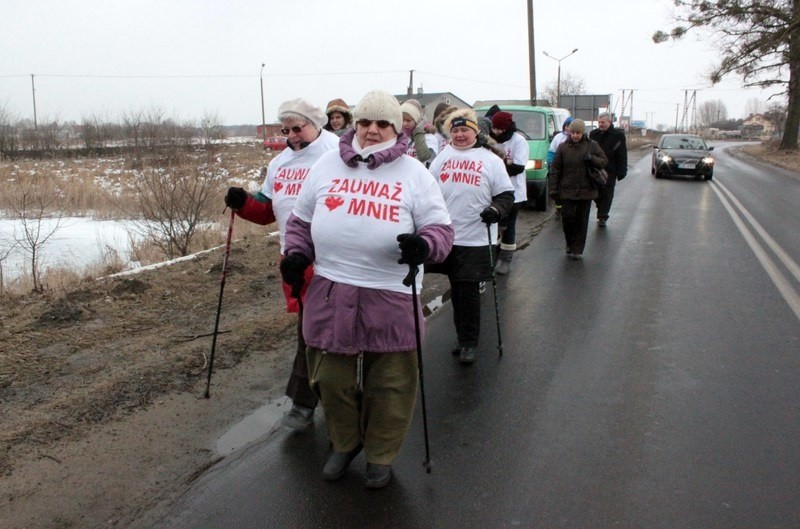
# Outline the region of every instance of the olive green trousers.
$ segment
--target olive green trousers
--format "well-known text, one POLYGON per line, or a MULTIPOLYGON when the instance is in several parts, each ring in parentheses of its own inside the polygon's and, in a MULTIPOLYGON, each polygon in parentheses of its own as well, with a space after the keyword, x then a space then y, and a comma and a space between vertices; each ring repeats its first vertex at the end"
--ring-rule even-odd
POLYGON ((362 443, 368 463, 387 465, 391 464, 399 452, 411 421, 415 405, 418 382, 418 364, 416 351, 385 353, 363 353, 357 356, 335 354, 309 347, 307 353, 311 387, 319 396, 324 410, 328 434, 334 450, 346 453, 362 443))

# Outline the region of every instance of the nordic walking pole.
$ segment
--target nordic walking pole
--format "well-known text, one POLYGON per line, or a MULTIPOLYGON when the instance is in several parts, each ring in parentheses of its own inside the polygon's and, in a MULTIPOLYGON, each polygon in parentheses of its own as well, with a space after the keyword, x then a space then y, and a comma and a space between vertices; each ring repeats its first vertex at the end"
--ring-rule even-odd
POLYGON ((503 357, 503 350, 500 325, 500 321, 499 308, 497 294, 496 277, 494 264, 493 247, 493 243, 491 233, 491 224, 487 222, 487 230, 489 245, 489 254, 494 300, 495 311, 497 327, 498 347, 499 357, 503 357))
POLYGON ((232 237, 235 212, 231 209, 230 219, 227 237, 225 252, 223 260, 219 294, 211 350, 207 378, 207 384, 204 396, 206 399, 210 398, 210 385, 214 359, 220 316, 227 269, 227 264, 230 251, 232 237))
POLYGON ((412 292, 412 299, 415 327, 417 355, 421 397, 421 403, 423 418, 424 437, 426 457, 423 463, 427 473, 431 474, 431 464, 428 433, 428 426, 426 404, 424 386, 424 380, 423 363, 421 347, 421 334, 418 310, 418 300, 416 284, 416 276, 419 270, 417 265, 409 265, 410 271, 402 283, 406 286, 411 286, 412 292))

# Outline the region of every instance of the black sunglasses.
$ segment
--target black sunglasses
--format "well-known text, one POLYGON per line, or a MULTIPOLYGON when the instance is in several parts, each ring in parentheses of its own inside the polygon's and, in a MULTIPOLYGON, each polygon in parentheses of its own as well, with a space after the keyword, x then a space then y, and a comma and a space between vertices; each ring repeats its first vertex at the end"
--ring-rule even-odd
POLYGON ((378 128, 383 129, 387 128, 392 125, 389 121, 385 120, 375 120, 361 119, 356 122, 359 126, 367 128, 371 126, 372 122, 376 124, 378 128))
POLYGON ((289 128, 285 128, 280 129, 282 134, 287 135, 288 135, 290 131, 296 134, 300 133, 304 127, 308 125, 308 123, 298 126, 293 126, 289 128))

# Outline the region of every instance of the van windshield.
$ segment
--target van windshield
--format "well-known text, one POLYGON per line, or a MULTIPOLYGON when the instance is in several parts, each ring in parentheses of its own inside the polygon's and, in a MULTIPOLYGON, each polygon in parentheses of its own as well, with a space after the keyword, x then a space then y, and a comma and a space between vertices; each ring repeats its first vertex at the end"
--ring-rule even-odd
POLYGON ((513 111, 514 120, 518 130, 522 131, 531 140, 539 140, 547 138, 545 123, 545 113, 537 112, 513 111))

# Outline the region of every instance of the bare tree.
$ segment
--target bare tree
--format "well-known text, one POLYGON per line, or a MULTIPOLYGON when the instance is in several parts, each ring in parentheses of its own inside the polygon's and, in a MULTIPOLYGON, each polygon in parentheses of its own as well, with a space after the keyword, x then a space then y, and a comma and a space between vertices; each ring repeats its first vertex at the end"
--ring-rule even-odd
POLYGON ((775 126, 778 131, 783 131, 787 117, 787 110, 786 105, 780 102, 775 101, 770 103, 764 114, 766 118, 770 120, 775 126))
POLYGON ((4 265, 11 253, 16 247, 16 241, 2 239, 4 240, 0 240, 0 296, 4 295, 5 291, 5 286, 4 265))
POLYGON ((1 160, 4 156, 18 148, 17 128, 14 124, 14 118, 12 114, 8 109, 6 103, 0 104, 0 158, 1 160))
POLYGON ((705 29, 714 36, 722 58, 710 73, 710 82, 716 83, 729 74, 741 75, 744 86, 781 87, 788 100, 788 110, 780 150, 798 150, 798 128, 800 124, 800 0, 673 0, 678 10, 675 19, 676 26, 668 32, 657 30, 652 39, 657 43, 672 39, 679 39, 694 29, 705 29))
POLYGON ((765 102, 758 98, 749 98, 746 103, 745 108, 745 116, 750 116, 758 114, 763 114, 765 110, 766 106, 765 102))
POLYGON ((207 163, 197 167, 186 163, 182 163, 162 168, 146 168, 140 172, 134 185, 138 220, 133 222, 133 231, 138 235, 162 250, 166 258, 189 255, 193 240, 205 224, 212 218, 222 186, 223 171, 217 171, 213 164, 207 163))
POLYGON ((722 100, 710 100, 702 103, 698 109, 697 119, 699 127, 709 127, 713 124, 726 120, 728 116, 726 106, 722 100))
POLYGON ((15 232, 13 237, 15 242, 27 256, 34 291, 39 292, 43 291, 43 286, 41 280, 40 257, 42 248, 56 233, 61 225, 64 215, 62 210, 56 207, 60 193, 56 188, 55 179, 34 174, 28 177, 15 179, 11 184, 6 200, 13 217, 18 221, 20 230, 15 232))
POLYGON ((142 144, 143 124, 144 119, 142 111, 127 111, 122 115, 123 128, 123 132, 129 146, 133 147, 136 152, 142 144))
POLYGON ((223 139, 225 136, 222 129, 222 121, 220 117, 217 113, 206 110, 201 120, 200 125, 203 140, 206 145, 210 144, 215 140, 223 139))
MULTIPOLYGON (((585 80, 577 75, 568 72, 562 71, 561 77, 560 90, 561 94, 566 95, 581 95, 585 93, 585 80)), ((554 105, 559 99, 559 89, 557 81, 553 81, 546 85, 542 93, 542 97, 554 105)))

